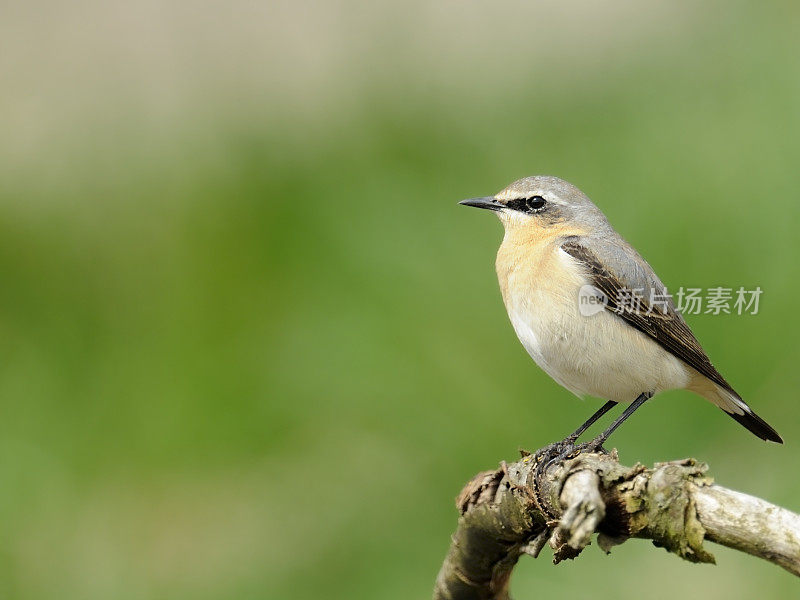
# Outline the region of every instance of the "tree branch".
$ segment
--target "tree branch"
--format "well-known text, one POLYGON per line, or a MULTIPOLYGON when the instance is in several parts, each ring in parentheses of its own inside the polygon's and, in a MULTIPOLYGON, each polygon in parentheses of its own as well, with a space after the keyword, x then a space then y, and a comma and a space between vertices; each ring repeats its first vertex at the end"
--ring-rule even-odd
POLYGON ((632 537, 644 538, 689 561, 713 563, 715 558, 702 546, 705 539, 766 559, 800 577, 800 516, 763 500, 717 486, 706 473, 707 466, 692 459, 656 464, 650 469, 638 464, 630 468, 619 464, 616 453, 606 454, 584 454, 549 467, 537 484, 534 475, 536 464, 534 456, 524 452, 521 461, 479 474, 464 487, 456 502, 461 515, 449 550, 435 583, 434 600, 507 600, 510 575, 521 554, 537 556, 547 542, 554 550, 554 563, 577 556, 597 531, 599 547, 606 551, 632 537))

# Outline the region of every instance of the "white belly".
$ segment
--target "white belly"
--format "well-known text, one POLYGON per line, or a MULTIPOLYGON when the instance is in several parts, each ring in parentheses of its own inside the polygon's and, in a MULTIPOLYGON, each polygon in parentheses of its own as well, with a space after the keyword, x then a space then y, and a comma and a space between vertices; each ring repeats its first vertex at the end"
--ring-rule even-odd
POLYGON ((629 325, 615 314, 604 309, 596 314, 585 316, 578 310, 578 291, 584 282, 581 274, 568 273, 569 277, 562 276, 549 279, 533 289, 529 285, 526 293, 516 293, 512 274, 509 281, 509 293, 506 298, 508 313, 515 331, 523 345, 535 362, 556 381, 577 395, 585 394, 619 402, 631 402, 643 392, 654 392, 685 387, 688 382, 688 372, 684 364, 647 336, 629 325))

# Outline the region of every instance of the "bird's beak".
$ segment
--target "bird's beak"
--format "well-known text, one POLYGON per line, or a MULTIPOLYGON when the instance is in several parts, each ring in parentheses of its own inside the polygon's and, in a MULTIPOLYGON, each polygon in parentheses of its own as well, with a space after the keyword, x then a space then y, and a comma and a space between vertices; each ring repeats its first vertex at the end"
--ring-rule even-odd
POLYGON ((495 211, 498 211, 505 207, 492 196, 487 197, 482 197, 463 200, 458 203, 462 205, 495 211))

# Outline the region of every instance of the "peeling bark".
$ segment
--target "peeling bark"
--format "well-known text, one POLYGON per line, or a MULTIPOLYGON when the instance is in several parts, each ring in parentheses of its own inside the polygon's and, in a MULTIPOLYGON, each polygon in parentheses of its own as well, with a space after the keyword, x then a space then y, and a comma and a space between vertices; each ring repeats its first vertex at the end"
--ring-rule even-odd
POLYGON ((461 515, 449 550, 435 583, 434 600, 507 600, 511 571, 522 554, 537 556, 548 542, 553 550, 554 563, 577 557, 596 532, 599 547, 606 552, 632 537, 644 538, 690 562, 714 563, 714 557, 704 546, 705 539, 766 559, 800 577, 800 516, 760 499, 720 487, 706 474, 707 466, 692 459, 656 464, 650 469, 638 464, 631 467, 620 465, 615 454, 584 454, 549 467, 537 485, 534 475, 535 457, 524 452, 521 460, 509 465, 503 462, 497 470, 480 473, 465 486, 456 502, 461 515))

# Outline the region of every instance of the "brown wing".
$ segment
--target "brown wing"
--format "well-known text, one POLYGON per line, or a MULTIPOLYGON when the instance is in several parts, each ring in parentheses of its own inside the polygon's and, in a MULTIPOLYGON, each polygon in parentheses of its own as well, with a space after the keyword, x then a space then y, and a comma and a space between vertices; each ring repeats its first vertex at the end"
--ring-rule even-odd
MULTIPOLYGON (((666 289, 645 289, 639 305, 636 310, 632 310, 619 300, 633 290, 652 286, 652 280, 647 287, 640 282, 626 281, 603 264, 594 253, 575 239, 569 239, 561 245, 562 249, 585 266, 589 272, 593 283, 607 298, 606 308, 619 316, 629 324, 646 334, 668 351, 713 381, 738 397, 738 395, 712 364, 688 326, 669 300, 664 311, 649 306, 646 301, 651 293, 666 294, 666 289)), ((656 278, 656 285, 661 286, 656 278)))

